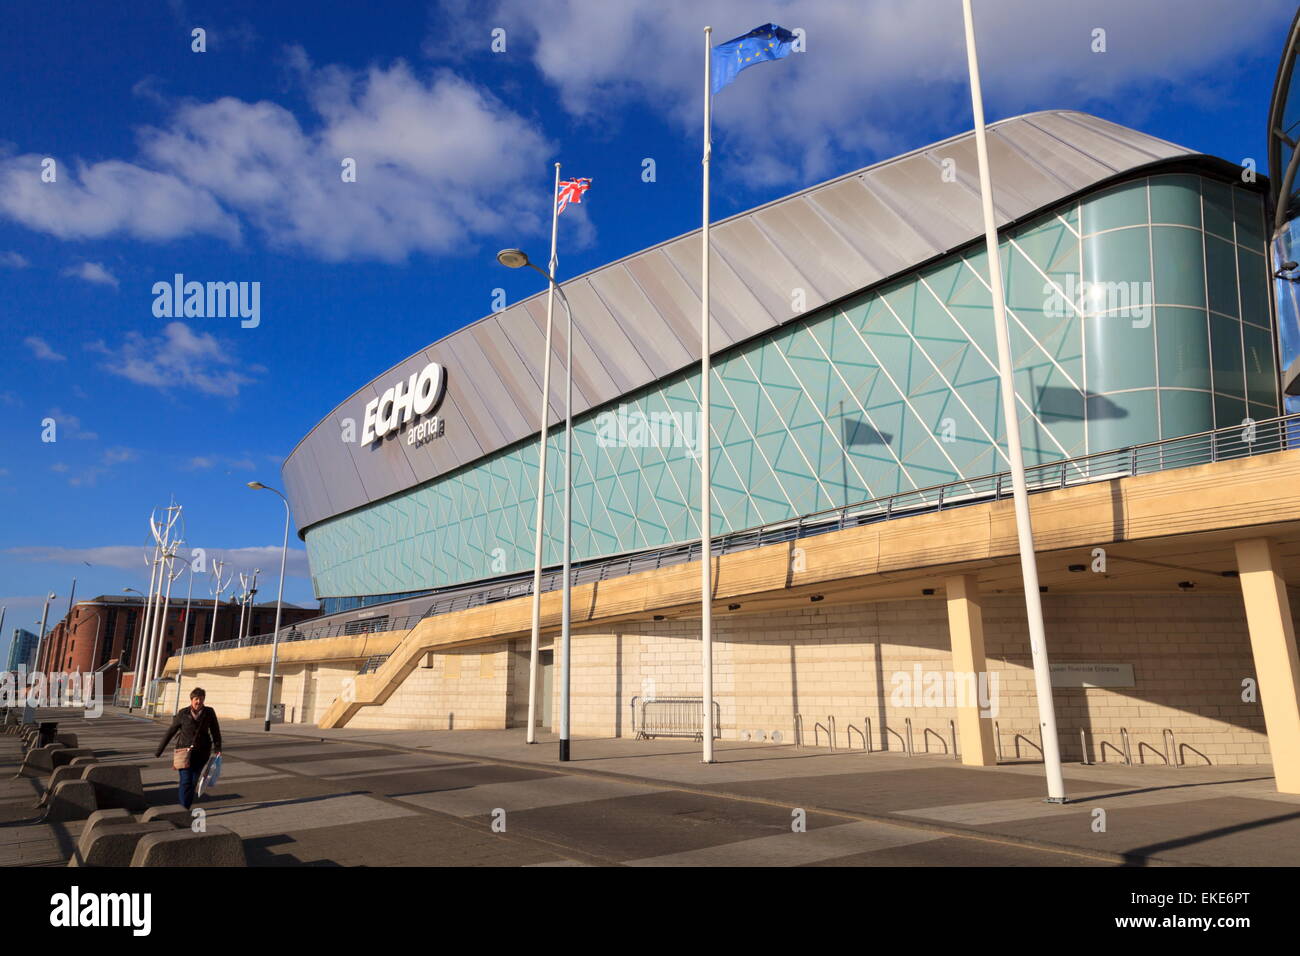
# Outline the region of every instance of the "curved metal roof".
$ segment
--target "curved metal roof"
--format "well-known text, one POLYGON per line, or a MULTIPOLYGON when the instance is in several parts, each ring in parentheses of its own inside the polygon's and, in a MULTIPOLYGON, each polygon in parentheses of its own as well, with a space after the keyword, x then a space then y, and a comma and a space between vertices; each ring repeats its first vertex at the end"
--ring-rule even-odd
MULTIPOLYGON (((983 235, 974 134, 969 132, 812 187, 711 225, 711 343, 718 352, 962 247, 983 235), (805 309, 794 312, 792 289, 805 291, 805 309), (955 182, 943 179, 944 159, 955 161, 955 182)), ((300 530, 420 484, 537 433, 544 342, 545 294, 540 293, 448 335, 390 369, 346 399, 301 440, 283 465, 282 475, 300 530), (404 432, 373 444, 360 444, 365 405, 433 360, 447 368, 446 391, 440 411, 447 421, 444 436, 421 446, 407 445, 404 432), (344 418, 355 422, 356 442, 342 441, 344 418)), ((698 362, 700 240, 698 229, 562 283, 574 312, 574 413, 578 415, 698 362)), ((1198 156, 1182 147, 1083 113, 1045 110, 991 124, 988 143, 999 227, 1013 223, 1099 184, 1153 164, 1198 156)), ((563 376, 552 375, 551 421, 562 418, 563 376)), ((554 370, 563 368, 564 323, 557 321, 552 343, 554 370)))

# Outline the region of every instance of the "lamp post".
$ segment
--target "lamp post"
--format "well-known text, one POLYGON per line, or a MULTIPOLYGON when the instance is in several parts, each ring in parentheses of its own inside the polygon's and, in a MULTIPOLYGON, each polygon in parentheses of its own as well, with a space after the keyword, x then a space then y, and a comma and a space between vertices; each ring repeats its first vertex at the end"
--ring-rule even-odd
POLYGON ((252 481, 247 483, 250 489, 271 491, 282 499, 285 510, 285 519, 275 621, 269 681, 264 724, 264 731, 269 732, 271 724, 272 703, 278 647, 278 637, 280 628, 283 599, 283 590, 287 551, 287 542, 290 520, 290 508, 287 499, 281 492, 260 482, 252 481))
POLYGON ((38 670, 48 670, 42 659, 42 651, 48 652, 48 648, 45 641, 45 632, 47 621, 50 602, 55 599, 56 595, 54 592, 49 592, 44 604, 43 614, 40 622, 38 642, 37 650, 35 659, 38 670))
MULTIPOLYGON (((562 615, 561 632, 562 656, 559 761, 570 760, 571 586, 572 416, 572 358, 573 324, 571 309, 566 296, 551 274, 530 261, 526 253, 518 249, 506 249, 497 254, 498 261, 504 266, 514 269, 529 267, 543 276, 565 307, 567 324, 566 343, 564 506, 562 615)), ((549 344, 546 358, 549 365, 549 344)), ((535 584, 540 576, 535 573, 535 584)))
MULTIPOLYGON (((134 636, 129 628, 127 635, 124 639, 123 653, 119 656, 118 679, 115 694, 119 699, 122 687, 122 674, 126 656, 139 648, 132 648, 128 649, 127 644, 133 640, 134 636)), ((142 600, 141 611, 144 612, 144 605, 147 600, 146 595, 137 589, 130 587, 123 587, 123 593, 134 593, 140 596, 142 600)), ((132 709, 135 687, 133 686, 131 696, 128 700, 128 713, 132 709)))

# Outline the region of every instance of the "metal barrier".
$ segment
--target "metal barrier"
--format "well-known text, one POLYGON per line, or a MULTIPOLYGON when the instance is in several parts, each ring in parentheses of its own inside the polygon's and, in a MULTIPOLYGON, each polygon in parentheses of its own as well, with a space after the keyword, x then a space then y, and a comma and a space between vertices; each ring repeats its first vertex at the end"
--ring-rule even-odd
MULTIPOLYGON (((1281 451, 1300 446, 1300 413, 1032 466, 1025 469, 1027 489, 1033 493, 1281 451)), ((877 522, 1008 498, 1012 492, 1009 471, 907 491, 714 537, 710 554, 719 556, 877 522)), ((422 618, 468 609, 532 594, 532 570, 488 583, 473 583, 435 591, 424 614, 389 620, 383 630, 409 629, 422 618)), ((571 582, 574 587, 700 559, 699 541, 611 556, 572 566, 571 582)), ((315 628, 305 628, 282 640, 310 640, 341 636, 354 620, 315 628)), ((188 648, 186 654, 271 643, 272 633, 188 648)), ((544 572, 541 591, 558 590, 564 582, 561 569, 544 572)))
POLYGON ((826 731, 826 739, 830 741, 831 750, 835 749, 835 717, 826 717, 827 723, 813 723, 813 746, 817 747, 817 731, 822 730, 826 731))
MULTIPOLYGON (((653 698, 641 701, 639 725, 634 725, 636 739, 653 739, 657 737, 684 737, 703 741, 703 718, 704 698, 653 698)), ((720 737, 720 708, 715 700, 712 704, 713 734, 715 739, 720 737)))

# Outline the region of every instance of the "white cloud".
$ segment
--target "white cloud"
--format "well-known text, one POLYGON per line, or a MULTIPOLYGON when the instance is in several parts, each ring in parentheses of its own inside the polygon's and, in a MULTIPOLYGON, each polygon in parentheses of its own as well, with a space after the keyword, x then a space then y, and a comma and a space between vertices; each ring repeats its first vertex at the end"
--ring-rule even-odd
POLYGON ((232 458, 217 456, 193 456, 183 467, 189 470, 208 470, 218 466, 224 466, 228 473, 233 470, 254 470, 256 466, 254 461, 249 457, 239 458, 232 458))
POLYGON ((30 264, 26 257, 16 252, 10 251, 0 252, 0 267, 16 269, 22 269, 27 268, 30 264))
MULTIPOLYGON (((148 557, 141 545, 121 545, 78 548, 55 546, 25 546, 6 549, 3 553, 32 562, 67 564, 71 565, 87 563, 97 567, 108 567, 132 571, 142 570, 148 557)), ((188 541, 180 552, 183 558, 192 554, 192 547, 204 547, 208 568, 216 558, 225 561, 224 573, 250 572, 256 568, 264 572, 259 578, 259 593, 264 594, 265 582, 273 581, 278 572, 281 550, 280 545, 255 546, 225 549, 208 547, 188 541)), ((309 572, 305 549, 291 548, 287 551, 286 576, 309 577, 309 572)), ((204 576, 196 576, 196 592, 198 583, 204 576)), ((210 580, 210 570, 206 576, 210 580)))
POLYGON ((118 464, 138 460, 138 455, 135 450, 125 447, 118 446, 107 449, 104 453, 103 461, 106 466, 112 466, 118 464))
MULTIPOLYGON (((750 70, 714 99, 719 171, 757 185, 813 182, 869 155, 888 155, 920 144, 915 137, 967 129, 971 124, 962 17, 956 0, 939 4, 909 0, 774 0, 757 8, 750 0, 629 0, 600 4, 570 0, 500 0, 480 13, 481 22, 505 26, 515 51, 524 53, 556 88, 565 109, 596 124, 633 106, 657 112, 687 130, 698 130, 701 118, 702 25, 712 22, 715 45, 770 20, 806 31, 807 52, 750 70)), ((1011 115, 1037 108, 1084 108, 1099 101, 1138 120, 1152 94, 1175 100, 1194 97, 1197 90, 1222 87, 1225 70, 1239 70, 1241 57, 1274 57, 1295 7, 1280 0, 1260 0, 1245 17, 1237 0, 1205 0, 1192 4, 1170 0, 1094 0, 1086 4, 1044 3, 1039 0, 1003 0, 975 5, 986 104, 994 115, 1011 115), (1105 27, 1107 53, 1092 53, 1093 29, 1105 27)))
POLYGON ((299 48, 290 51, 291 70, 304 89, 313 114, 303 120, 278 103, 224 97, 210 102, 181 101, 167 123, 140 131, 141 155, 137 162, 109 161, 61 172, 58 183, 41 183, 39 155, 0 157, 0 215, 67 239, 119 234, 154 241, 195 234, 217 235, 237 243, 246 222, 275 247, 301 250, 326 260, 369 259, 401 261, 413 252, 438 253, 463 250, 468 242, 506 230, 515 234, 542 230, 546 203, 544 168, 552 147, 535 125, 503 104, 489 92, 444 69, 419 77, 404 61, 360 71, 333 66, 316 69, 299 48), (343 159, 356 160, 357 182, 341 181, 343 159))
POLYGON ((66 356, 56 351, 42 338, 35 336, 29 336, 24 339, 24 343, 32 352, 37 359, 48 361, 66 361, 66 356))
POLYGON ((100 263, 96 262, 85 261, 76 266, 65 269, 62 274, 69 277, 78 278, 91 283, 110 285, 116 288, 120 285, 118 279, 100 263))
POLYGON ((237 241, 240 233, 237 220, 219 206, 213 196, 169 174, 161 173, 116 159, 92 164, 59 163, 56 182, 42 182, 42 155, 0 156, 0 214, 29 228, 65 239, 81 239, 120 235, 151 241, 164 241, 191 234, 209 234, 237 241))
POLYGON ((174 321, 167 324, 160 336, 147 336, 138 332, 128 332, 122 344, 114 349, 101 341, 87 343, 86 349, 105 355, 104 370, 139 384, 165 390, 173 388, 192 388, 204 394, 231 397, 237 396, 240 388, 254 380, 242 370, 259 371, 262 366, 245 366, 211 333, 196 332, 183 322, 174 321))
POLYGON ((57 426, 56 438, 71 438, 79 440, 97 440, 99 436, 94 432, 85 430, 79 417, 64 411, 57 407, 49 411, 47 417, 54 419, 57 426))

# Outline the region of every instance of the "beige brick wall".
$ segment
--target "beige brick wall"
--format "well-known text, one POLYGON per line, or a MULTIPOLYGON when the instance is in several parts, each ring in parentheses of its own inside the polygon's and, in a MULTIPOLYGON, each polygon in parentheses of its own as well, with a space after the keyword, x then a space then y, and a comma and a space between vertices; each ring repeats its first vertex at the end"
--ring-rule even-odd
MULTIPOLYGON (((1115 596, 1044 595, 1050 658, 1056 662, 1125 662, 1134 664, 1136 688, 1055 690, 1055 701, 1063 752, 1067 759, 1079 759, 1079 728, 1087 729, 1092 760, 1105 742, 1107 759, 1116 760, 1121 727, 1128 730, 1134 759, 1163 764, 1162 728, 1170 728, 1188 763, 1250 764, 1269 760, 1260 704, 1241 702, 1242 680, 1254 674, 1241 601, 1233 596, 1136 594, 1115 596)), ((900 749, 908 717, 916 750, 944 751, 956 709, 950 706, 895 706, 896 675, 950 671, 951 665, 945 601, 937 598, 885 603, 823 606, 765 615, 723 614, 715 616, 714 685, 724 739, 736 739, 742 731, 780 732, 786 741, 793 739, 796 712, 803 715, 805 743, 827 737, 813 725, 835 719, 838 746, 845 747, 851 724, 853 746, 862 747, 861 732, 869 718, 874 748, 900 749)), ((697 621, 669 621, 634 625, 619 633, 574 633, 573 733, 577 735, 628 735, 632 696, 698 696, 701 670, 697 621)), ((998 723, 1005 755, 1015 756, 1018 734, 1036 743, 1038 721, 1023 602, 1018 596, 989 595, 983 600, 989 668, 998 678, 998 723)), ((1020 752, 1029 757, 1037 751, 1020 739, 1020 752)))
MULTIPOLYGON (((344 680, 356 675, 360 662, 329 662, 316 664, 277 665, 278 702, 285 704, 285 720, 296 723, 316 723, 328 707, 331 701, 341 693, 344 680)), ((215 709, 220 717, 232 720, 256 718, 261 720, 265 713, 265 680, 269 674, 269 668, 187 670, 182 677, 182 694, 186 697, 194 686, 202 686, 207 694, 206 703, 215 709)))
MULTIPOLYGON (((1078 760, 1080 727, 1087 729, 1092 759, 1105 743, 1107 760, 1116 760, 1121 727, 1128 729, 1134 758, 1163 764, 1162 728, 1171 728, 1189 763, 1250 764, 1269 760, 1261 707, 1241 700, 1243 679, 1255 676, 1242 604, 1238 597, 1203 594, 1043 595, 1050 653, 1053 662, 1125 662, 1134 664, 1136 688, 1055 690, 1055 700, 1063 755, 1078 760)), ((780 732, 786 741, 793 740, 795 713, 803 714, 805 744, 813 744, 815 725, 835 718, 837 746, 862 746, 861 731, 869 718, 874 748, 898 749, 909 717, 916 750, 944 751, 955 708, 946 705, 900 706, 894 699, 898 676, 951 670, 946 604, 937 597, 869 604, 820 604, 785 612, 719 612, 715 617, 714 685, 724 739, 736 739, 743 731, 780 732)), ((577 736, 631 735, 633 697, 698 696, 701 670, 697 620, 669 620, 573 633, 572 733, 577 736)), ((432 667, 418 667, 383 705, 363 708, 348 724, 357 728, 493 729, 519 724, 526 690, 527 640, 432 654, 432 667)), ((1017 733, 1037 743, 1037 716, 1023 602, 1017 595, 985 595, 984 628, 990 670, 998 676, 998 722, 1005 755, 1016 756, 1017 733)), ((356 662, 285 667, 280 695, 292 719, 317 721, 360 664, 356 662)), ((223 716, 261 716, 261 706, 251 707, 256 674, 201 672, 185 675, 209 689, 209 700, 223 716)), ((559 651, 557 647, 552 713, 559 714, 559 651)), ((1020 740, 1023 755, 1037 755, 1033 747, 1020 740)))
POLYGON ((506 727, 511 702, 509 693, 512 662, 508 643, 498 645, 432 654, 432 667, 418 666, 383 705, 363 708, 349 723, 348 727, 378 729, 422 728, 427 729, 498 729, 506 727))

